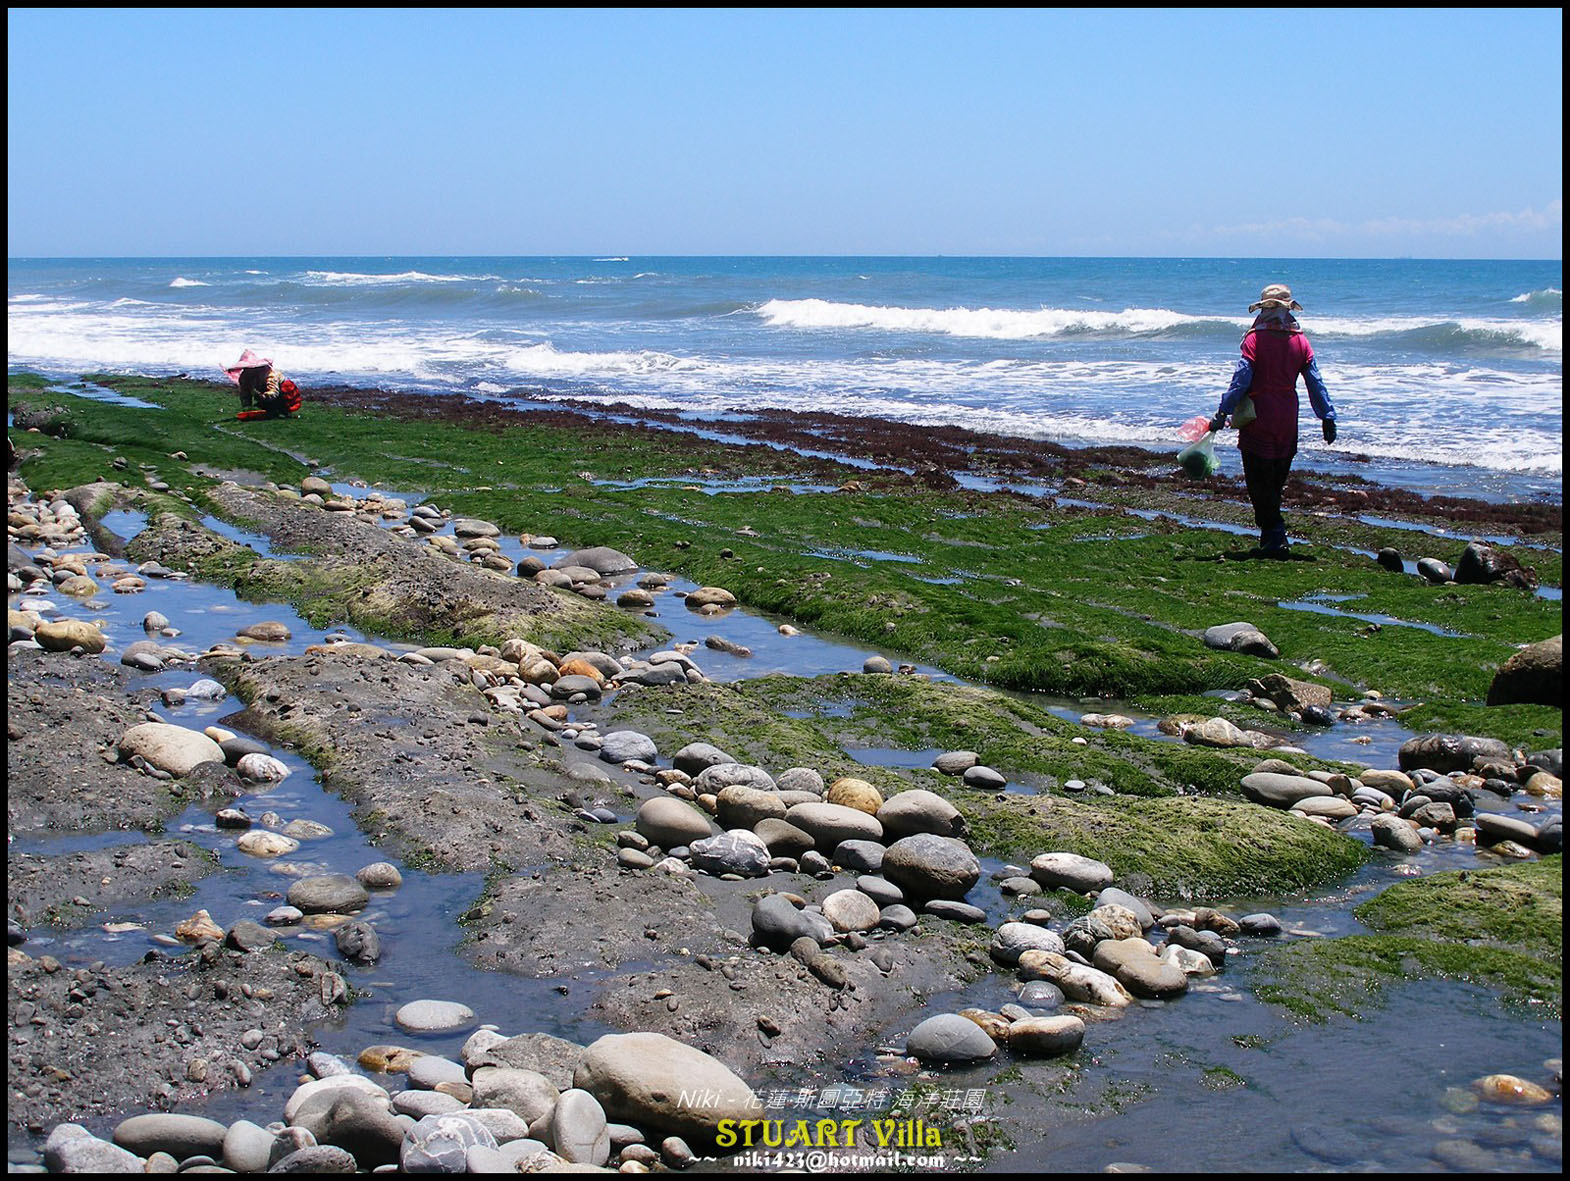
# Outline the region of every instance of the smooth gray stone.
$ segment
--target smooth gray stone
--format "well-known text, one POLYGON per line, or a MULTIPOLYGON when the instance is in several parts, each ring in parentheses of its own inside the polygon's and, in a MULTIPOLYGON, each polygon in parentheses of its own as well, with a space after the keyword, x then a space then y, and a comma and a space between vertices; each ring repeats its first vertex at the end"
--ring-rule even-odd
POLYGON ((980 790, 999 791, 1005 789, 1008 781, 1006 777, 994 769, 981 765, 975 765, 962 771, 962 780, 965 786, 980 790))
POLYGON ((1289 809, 1301 800, 1321 796, 1329 796, 1334 794, 1329 786, 1316 780, 1301 776, 1286 775, 1269 772, 1255 772, 1243 777, 1241 784, 1246 797, 1256 803, 1281 809, 1289 809))
POLYGON ((433 1091, 442 1082, 467 1084, 469 1080, 465 1067, 457 1061, 434 1054, 425 1054, 414 1059, 409 1065, 407 1076, 412 1087, 433 1091))
POLYGON ((1206 955, 1217 970, 1224 967, 1226 956, 1226 944, 1219 935, 1209 931, 1199 931, 1187 926, 1180 925, 1170 929, 1167 933, 1168 941, 1206 955))
POLYGON ((638 569, 637 563, 629 556, 608 546, 596 546, 570 553, 557 562, 555 566, 581 566, 586 567, 601 575, 609 575, 627 573, 638 569))
POLYGON ((877 874, 882 864, 886 848, 878 842, 863 840, 848 840, 840 843, 833 852, 831 861, 842 868, 853 872, 877 874))
POLYGON ((472 1078, 473 1106, 481 1108, 503 1108, 512 1111, 530 1124, 549 1114, 558 1097, 558 1087, 543 1072, 519 1067, 480 1067, 474 1071, 472 1078))
POLYGON ((508 1108, 469 1106, 464 1113, 466 1117, 477 1121, 489 1130, 499 1145, 529 1136, 530 1121, 525 1120, 522 1115, 508 1108))
POLYGON ((1405 853, 1415 853, 1422 849, 1423 841, 1416 827, 1410 823, 1393 814, 1382 814, 1373 818, 1370 825, 1374 845, 1405 853))
POLYGON ((923 832, 950 837, 961 837, 966 827, 963 817, 952 803, 935 793, 921 789, 913 789, 899 792, 889 797, 878 810, 877 817, 883 827, 886 840, 893 840, 923 832))
POLYGON ((466 1150, 466 1172, 472 1174, 481 1174, 512 1173, 516 1172, 515 1161, 503 1152, 500 1147, 492 1148, 481 1145, 475 1145, 466 1150))
POLYGON ((408 1090, 394 1095, 391 1100, 393 1109, 396 1113, 409 1116, 417 1120, 427 1115, 447 1114, 464 1109, 465 1104, 455 1096, 432 1090, 408 1090))
POLYGON ((1243 916, 1237 920, 1243 933, 1258 936, 1272 936, 1280 933, 1282 927, 1278 917, 1264 912, 1243 916))
POLYGON ((995 1055, 997 1047, 990 1037, 968 1018, 955 1014, 940 1014, 922 1021, 907 1038, 906 1053, 926 1063, 938 1065, 958 1065, 984 1060, 995 1055))
POLYGON ((320 913, 351 913, 360 911, 368 904, 369 896, 364 886, 354 878, 343 874, 309 876, 298 880, 289 889, 286 902, 307 914, 320 913))
POLYGON ((1049 981, 1039 980, 1028 982, 1023 986, 1019 995, 1019 1003, 1026 1008, 1037 1010, 1051 1010, 1060 1007, 1066 999, 1062 989, 1049 981))
POLYGON ((113 1133, 114 1143, 144 1158, 162 1150, 181 1160, 200 1154, 211 1155, 216 1159, 221 1156, 227 1127, 216 1121, 196 1116, 171 1113, 155 1113, 131 1117, 118 1123, 113 1133))
POLYGON ((317 1137, 320 1144, 336 1146, 349 1152, 361 1166, 369 1168, 398 1162, 405 1135, 404 1124, 390 1111, 385 1101, 362 1092, 353 1090, 339 1092, 321 1124, 317 1137))
POLYGON ((277 1138, 274 1133, 250 1121, 242 1119, 230 1125, 225 1135, 220 1158, 225 1166, 237 1172, 266 1172, 271 1163, 277 1138))
POLYGON ((771 894, 758 901, 751 915, 753 930, 760 942, 777 950, 788 950, 794 940, 806 936, 822 946, 834 937, 833 925, 819 913, 798 909, 781 894, 771 894))
POLYGON ((584 1090, 573 1088, 562 1093, 553 1111, 551 1122, 552 1143, 556 1152, 570 1163, 604 1166, 610 1156, 610 1139, 605 1112, 596 1098, 584 1090))
POLYGON ((1080 1018, 1068 1015, 1053 1015, 1040 1017, 1028 1017, 1009 1026, 1007 1043, 1011 1053, 1021 1057, 1042 1058, 1058 1057, 1075 1052, 1083 1042, 1086 1027, 1080 1018))
POLYGON ((1031 863, 1031 877, 1047 889, 1066 888, 1081 894, 1099 890, 1111 885, 1114 878, 1112 870, 1103 862, 1067 852, 1050 852, 1034 858, 1031 863))
POLYGON ((1526 821, 1518 818, 1490 812, 1479 812, 1474 815, 1473 821, 1484 844, 1505 840, 1513 840, 1530 846, 1535 843, 1537 836, 1537 829, 1526 821))
POLYGON ((658 756, 658 748, 653 739, 637 731, 623 730, 604 734, 598 755, 602 760, 617 765, 630 761, 653 763, 658 756))
MULTIPOLYGON (((821 800, 825 790, 825 785, 821 774, 814 769, 802 767, 793 767, 775 776, 776 786, 781 793, 807 793, 821 800)), ((788 805, 792 806, 796 803, 806 802, 802 799, 786 800, 788 805)))
POLYGON ((1254 625, 1245 621, 1229 624, 1212 626, 1204 632, 1203 641, 1208 648, 1233 651, 1266 659, 1277 659, 1280 654, 1276 646, 1254 625))
POLYGON ((923 898, 962 899, 981 877, 981 863, 965 843, 956 839, 924 833, 899 839, 887 848, 881 874, 911 895, 923 898))
POLYGON ((698 773, 694 782, 694 789, 700 793, 717 793, 727 786, 744 786, 763 791, 777 791, 778 787, 773 777, 760 767, 736 762, 711 766, 698 773))
POLYGON ((887 907, 904 901, 904 892, 886 879, 874 874, 863 874, 857 878, 856 887, 871 898, 881 907, 887 907))
POLYGON ((1026 950, 1040 950, 1061 953, 1064 949, 1064 943, 1060 936, 1044 927, 1029 923, 1007 922, 1000 926, 994 935, 989 951, 993 958, 1007 966, 1014 966, 1026 950))
POLYGON ((475 1013, 465 1005, 455 1002, 425 999, 409 1002, 399 1008, 394 1016, 395 1022, 403 1028, 415 1032, 442 1032, 460 1029, 476 1021, 475 1013))

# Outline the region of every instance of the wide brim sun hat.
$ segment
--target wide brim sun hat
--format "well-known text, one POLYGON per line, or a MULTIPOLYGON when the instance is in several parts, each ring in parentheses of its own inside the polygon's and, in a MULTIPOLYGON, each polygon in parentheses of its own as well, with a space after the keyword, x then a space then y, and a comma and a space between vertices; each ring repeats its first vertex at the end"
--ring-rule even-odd
POLYGON ((244 370, 260 367, 272 368, 273 362, 269 359, 259 356, 248 348, 234 365, 225 367, 224 372, 229 376, 231 380, 238 381, 239 375, 244 370))
POLYGON ((1249 312, 1255 312, 1265 309, 1284 307, 1291 311, 1303 310, 1295 300, 1289 287, 1283 284, 1274 284, 1265 287, 1262 291, 1259 301, 1250 305, 1249 312))

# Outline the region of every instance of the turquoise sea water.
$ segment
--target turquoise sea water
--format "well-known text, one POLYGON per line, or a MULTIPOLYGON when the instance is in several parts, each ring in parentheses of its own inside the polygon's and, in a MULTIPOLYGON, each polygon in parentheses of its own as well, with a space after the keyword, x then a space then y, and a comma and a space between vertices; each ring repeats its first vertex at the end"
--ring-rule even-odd
POLYGON ((253 347, 304 384, 349 383, 497 398, 576 398, 680 409, 701 416, 766 407, 800 408, 969 427, 1078 445, 1116 443, 1175 450, 1180 421, 1213 410, 1229 378, 1250 304, 1267 282, 1290 283, 1342 422, 1339 443, 1327 449, 1309 423, 1299 466, 1350 473, 1420 491, 1511 499, 1562 499, 1562 263, 1555 261, 897 258, 326 258, 9 260, 8 364, 67 376, 91 370, 212 375, 253 347))

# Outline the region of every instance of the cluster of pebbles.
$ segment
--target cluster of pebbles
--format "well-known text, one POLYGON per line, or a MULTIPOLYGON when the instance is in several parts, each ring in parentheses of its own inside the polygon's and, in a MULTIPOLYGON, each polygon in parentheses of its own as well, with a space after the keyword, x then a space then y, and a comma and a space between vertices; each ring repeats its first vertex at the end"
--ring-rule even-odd
POLYGON ((1555 813, 1535 823, 1525 817, 1543 813, 1545 802, 1562 799, 1562 750, 1523 753, 1493 739, 1453 735, 1425 735, 1407 741, 1398 752, 1399 768, 1369 768, 1354 776, 1337 772, 1303 771, 1278 758, 1262 762, 1240 782, 1245 796, 1256 803, 1282 809, 1348 833, 1368 832, 1373 845, 1412 854, 1438 839, 1475 844, 1481 850, 1503 858, 1523 859, 1562 851, 1562 818, 1555 813), (1519 815, 1490 810, 1509 800, 1519 815))
MULTIPOLYGON (((713 1147, 720 1121, 757 1118, 763 1105, 746 1083, 716 1058, 681 1042, 656 1033, 606 1034, 587 1047, 545 1035, 506 1036, 488 1025, 471 1034, 455 1059, 398 1044, 366 1046, 354 1064, 324 1052, 308 1056, 309 1071, 285 1102, 279 1120, 264 1126, 242 1118, 230 1124, 188 1114, 152 1113, 124 1118, 106 1141, 76 1123, 55 1126, 44 1147, 45 1166, 54 1173, 171 1173, 208 1172, 339 1173, 359 1172, 496 1173, 555 1171, 612 1171, 634 1173, 687 1168, 713 1147)), ((411 1035, 460 1030, 475 1023, 475 1014, 457 1001, 421 1000, 402 1006, 394 1018, 411 1035)))

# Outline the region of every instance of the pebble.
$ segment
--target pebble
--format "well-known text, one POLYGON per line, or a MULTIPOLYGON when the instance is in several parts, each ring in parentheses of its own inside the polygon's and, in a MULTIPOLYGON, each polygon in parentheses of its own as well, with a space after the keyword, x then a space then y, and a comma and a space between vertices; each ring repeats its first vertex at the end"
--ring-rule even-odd
POLYGON ((394 1019, 399 1026, 412 1032, 442 1032, 460 1029, 476 1021, 476 1016, 472 1009, 462 1003, 434 1000, 418 1000, 404 1005, 396 1011, 394 1019))

